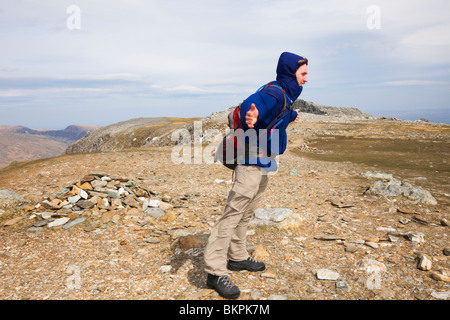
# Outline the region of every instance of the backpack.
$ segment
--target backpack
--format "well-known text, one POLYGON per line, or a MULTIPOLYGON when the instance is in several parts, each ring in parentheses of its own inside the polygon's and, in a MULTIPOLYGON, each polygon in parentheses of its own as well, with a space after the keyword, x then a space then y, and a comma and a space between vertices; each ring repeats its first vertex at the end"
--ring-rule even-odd
MULTIPOLYGON (((260 158, 264 156, 264 151, 259 148, 255 149, 253 145, 257 138, 254 139, 250 142, 244 141, 245 137, 243 137, 245 133, 242 127, 240 112, 240 104, 228 113, 228 127, 230 128, 230 132, 223 138, 216 151, 215 162, 219 161, 226 167, 234 171, 238 163, 256 152, 256 157, 260 158)), ((284 100, 284 105, 282 110, 278 116, 265 128, 267 129, 272 128, 275 124, 283 115, 288 105, 288 101, 290 101, 290 105, 294 102, 286 96, 285 90, 278 85, 271 82, 258 89, 257 93, 263 89, 271 86, 279 88, 283 92, 284 100)))

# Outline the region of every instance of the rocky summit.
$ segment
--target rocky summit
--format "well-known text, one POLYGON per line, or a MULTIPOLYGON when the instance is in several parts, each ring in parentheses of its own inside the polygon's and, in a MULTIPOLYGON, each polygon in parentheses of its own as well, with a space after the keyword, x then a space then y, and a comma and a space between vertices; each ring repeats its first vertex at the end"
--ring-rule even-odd
MULTIPOLYGON (((231 280, 241 288, 241 300, 444 300, 450 299, 449 230, 450 191, 448 183, 450 126, 429 123, 367 118, 349 119, 327 118, 326 114, 304 114, 301 122, 290 125, 288 151, 279 158, 279 172, 270 176, 268 188, 247 231, 248 251, 253 258, 265 261, 266 271, 259 273, 242 271, 231 273, 231 280)), ((220 164, 194 163, 193 153, 181 163, 173 161, 175 147, 166 144, 148 145, 112 151, 68 154, 39 161, 15 164, 0 170, 0 300, 26 299, 55 300, 83 299, 88 300, 107 299, 222 300, 215 291, 207 288, 203 262, 203 252, 211 227, 221 215, 232 183, 232 172, 220 164)), ((202 150, 209 150, 206 142, 202 150)))

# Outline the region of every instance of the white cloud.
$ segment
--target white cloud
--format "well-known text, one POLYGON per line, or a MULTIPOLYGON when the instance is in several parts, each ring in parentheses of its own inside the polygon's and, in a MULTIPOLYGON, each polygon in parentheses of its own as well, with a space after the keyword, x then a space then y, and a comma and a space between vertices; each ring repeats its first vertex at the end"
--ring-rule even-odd
POLYGON ((171 92, 179 93, 196 94, 202 94, 207 93, 207 91, 203 89, 194 86, 186 85, 182 85, 171 88, 167 88, 166 91, 171 92))
POLYGON ((81 30, 68 30, 66 26, 66 7, 70 4, 59 1, 47 1, 37 4, 31 1, 1 3, 3 24, 0 33, 6 50, 2 50, 0 56, 6 65, 20 65, 21 73, 45 75, 83 73, 135 73, 167 79, 175 85, 196 81, 195 85, 200 85, 197 79, 202 78, 201 82, 217 81, 221 77, 231 77, 241 70, 241 74, 253 72, 259 68, 271 69, 262 63, 275 64, 275 58, 285 49, 309 56, 333 57, 351 48, 355 52, 369 48, 382 54, 391 53, 390 58, 442 62, 447 63, 449 48, 447 14, 450 8, 446 1, 395 1, 379 0, 375 3, 381 10, 381 30, 368 30, 366 23, 369 16, 366 10, 373 1, 325 0, 306 3, 298 0, 270 1, 242 1, 233 3, 214 1, 119 1, 109 2, 78 0, 77 4, 81 10, 81 30))
POLYGON ((112 73, 108 74, 92 74, 74 75, 68 74, 70 75, 64 75, 60 78, 62 79, 85 80, 115 80, 136 81, 140 81, 143 79, 142 75, 133 73, 112 73))
POLYGON ((421 29, 406 36, 399 41, 396 53, 401 57, 403 57, 409 61, 426 65, 450 64, 450 39, 448 35, 450 34, 450 23, 444 23, 421 29))
POLYGON ((27 96, 29 92, 30 91, 24 90, 3 90, 1 91, 0 92, 0 97, 3 98, 11 98, 27 96))
POLYGON ((360 82, 367 86, 403 87, 416 85, 433 86, 448 82, 450 62, 450 25, 448 21, 450 2, 442 0, 378 0, 374 2, 370 0, 320 0, 309 2, 294 0, 245 0, 234 2, 204 0, 183 1, 179 0, 161 1, 128 0, 102 1, 79 0, 71 2, 57 0, 35 1, 11 1, 0 2, 0 38, 2 42, 0 53, 0 98, 12 101, 14 97, 77 96, 81 99, 102 96, 105 106, 110 95, 112 104, 133 104, 136 96, 143 97, 138 103, 152 105, 156 99, 164 99, 169 95, 181 97, 178 103, 189 103, 202 106, 206 111, 213 104, 219 108, 228 106, 229 101, 240 101, 262 84, 274 78, 277 58, 282 51, 290 51, 306 55, 310 60, 310 82, 303 95, 307 95, 316 87, 320 98, 330 94, 330 87, 339 85, 340 104, 353 105, 353 90, 360 82), (69 30, 66 25, 67 7, 74 4, 81 8, 81 30, 69 30), (369 30, 367 26, 367 9, 371 4, 380 7, 381 29, 369 30), (215 101, 210 97, 214 94, 222 95, 220 101, 215 101), (7 78, 13 79, 14 87, 8 84, 7 78))
POLYGON ((442 85, 449 85, 450 81, 445 81, 425 80, 399 80, 397 81, 392 81, 384 82, 379 85, 384 86, 415 86, 419 85, 423 86, 442 85))
POLYGON ((378 1, 381 11, 381 19, 382 29, 373 31, 374 34, 379 33, 378 38, 372 42, 372 48, 381 53, 385 53, 387 58, 396 60, 400 62, 420 63, 424 66, 429 66, 443 64, 450 64, 450 40, 448 36, 450 29, 450 24, 448 18, 448 13, 450 10, 450 2, 442 0, 424 1, 417 0, 411 1, 399 0, 397 1, 378 1))
POLYGON ((112 90, 103 88, 77 88, 50 88, 28 89, 18 89, 0 90, 0 97, 3 98, 28 97, 48 97, 57 95, 60 96, 67 96, 68 94, 77 96, 81 95, 100 94, 105 94, 112 93, 112 90))

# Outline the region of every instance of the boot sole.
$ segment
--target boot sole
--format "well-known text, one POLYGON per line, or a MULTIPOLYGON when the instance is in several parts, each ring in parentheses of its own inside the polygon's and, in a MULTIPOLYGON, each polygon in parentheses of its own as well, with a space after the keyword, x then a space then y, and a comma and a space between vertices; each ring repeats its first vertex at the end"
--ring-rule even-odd
POLYGON ((228 299, 237 299, 240 295, 240 290, 238 293, 231 295, 227 295, 220 292, 218 290, 215 286, 208 283, 207 284, 207 288, 212 289, 213 289, 222 297, 228 299))
POLYGON ((231 271, 239 271, 246 270, 251 272, 255 272, 264 271, 266 269, 265 265, 260 268, 254 268, 238 267, 234 267, 228 264, 227 265, 227 269, 231 271))

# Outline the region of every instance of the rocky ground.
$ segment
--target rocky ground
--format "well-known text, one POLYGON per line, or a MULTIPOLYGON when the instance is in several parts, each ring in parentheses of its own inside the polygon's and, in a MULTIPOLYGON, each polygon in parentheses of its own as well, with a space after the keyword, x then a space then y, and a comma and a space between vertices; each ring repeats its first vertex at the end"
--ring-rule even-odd
MULTIPOLYGON (((170 299, 221 300, 217 293, 205 287, 206 275, 203 270, 203 247, 211 226, 221 214, 231 185, 231 172, 220 165, 203 164, 174 164, 171 160, 172 146, 132 149, 116 152, 69 155, 26 163, 17 163, 0 171, 0 190, 10 190, 3 193, 3 207, 0 211, 0 299, 84 300, 111 299, 170 299), (17 195, 27 200, 23 204, 6 199, 17 195)), ((259 273, 233 272, 230 277, 242 289, 240 300, 288 299, 293 300, 444 300, 450 298, 449 231, 449 191, 448 184, 428 183, 427 179, 408 180, 412 189, 416 186, 430 193, 436 202, 415 198, 416 193, 390 195, 367 191, 378 181, 390 181, 389 173, 401 182, 404 178, 400 173, 368 164, 345 161, 325 161, 309 157, 307 153, 315 151, 308 146, 311 131, 324 133, 324 127, 338 131, 331 123, 301 123, 293 125, 290 135, 290 150, 280 157, 280 170, 270 178, 270 183, 259 212, 248 232, 248 248, 252 255, 265 261, 267 270, 259 273)), ((448 141, 448 131, 439 139, 448 141)), ((440 175, 449 175, 444 169, 440 175)))

